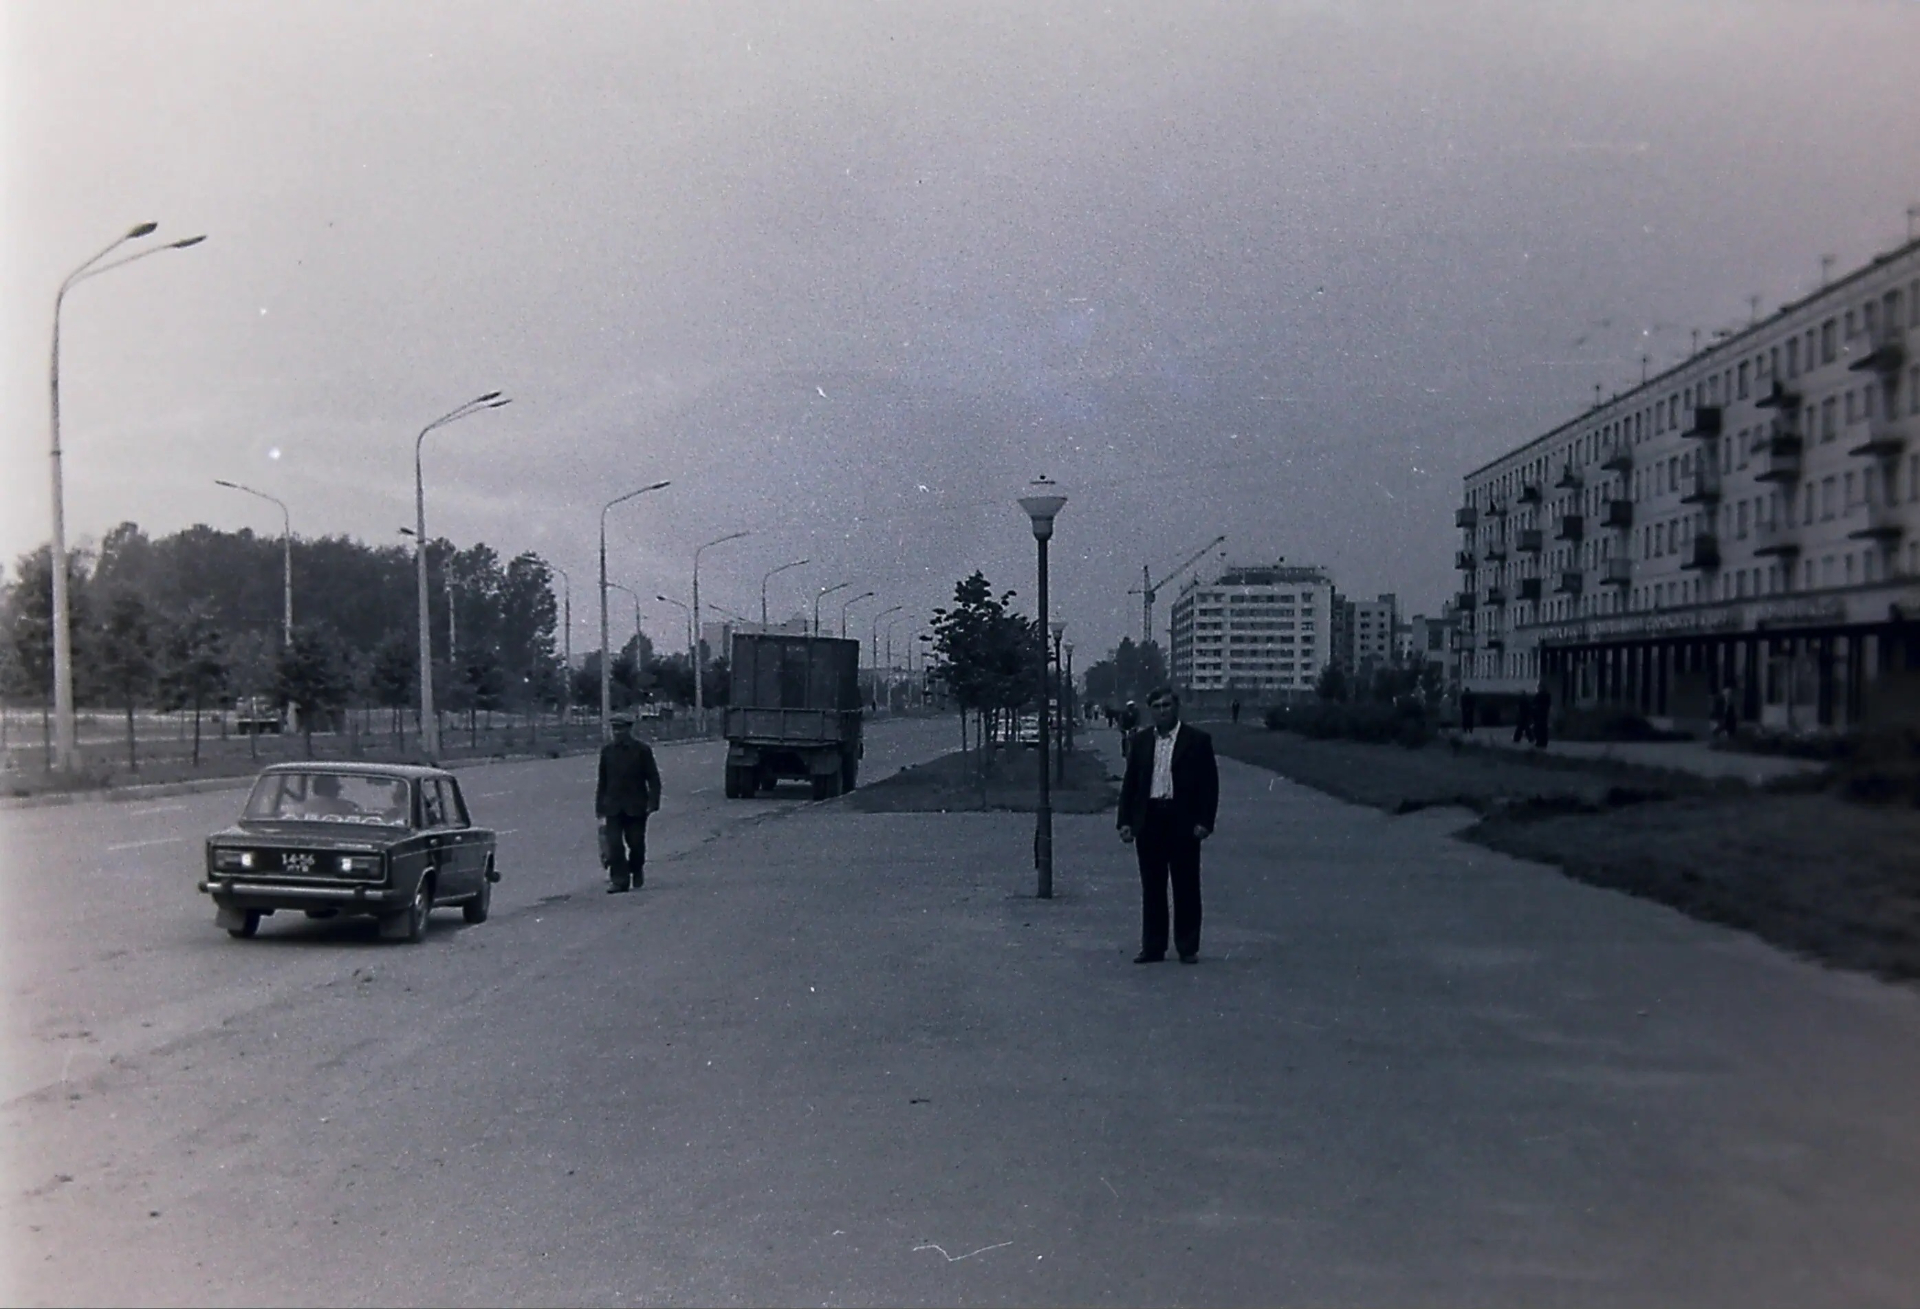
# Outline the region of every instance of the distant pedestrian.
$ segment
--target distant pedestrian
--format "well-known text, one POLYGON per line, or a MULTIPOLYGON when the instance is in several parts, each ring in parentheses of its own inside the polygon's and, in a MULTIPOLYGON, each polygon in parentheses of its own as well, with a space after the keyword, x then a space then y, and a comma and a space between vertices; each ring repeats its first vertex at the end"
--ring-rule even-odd
POLYGON ((1511 739, 1513 743, 1519 743, 1531 739, 1532 731, 1531 697, 1522 694, 1517 703, 1515 728, 1511 739))
POLYGON ((1147 698, 1154 728, 1138 732, 1128 752, 1119 802, 1118 829, 1122 841, 1135 846, 1142 887, 1142 949, 1133 962, 1142 964, 1163 961, 1169 941, 1168 890, 1172 893, 1172 938, 1182 964, 1197 963, 1202 917, 1200 878, 1201 843, 1214 831, 1218 804, 1218 772, 1211 738, 1204 732, 1181 722, 1178 698, 1171 687, 1156 688, 1147 698))
POLYGON ((644 883, 645 841, 648 816, 660 807, 661 780, 651 746, 633 736, 634 716, 623 711, 612 718, 613 740, 601 747, 594 812, 602 824, 602 853, 609 876, 608 893, 622 893, 644 883))
POLYGON ((1241 704, 1236 698, 1230 702, 1230 719, 1232 723, 1237 725, 1240 718, 1241 708, 1241 704))
POLYGON ((1723 733, 1728 739, 1735 738, 1738 730, 1738 709, 1734 689, 1730 687, 1724 693, 1723 715, 1721 722, 1723 733))
POLYGON ((1123 756, 1130 754, 1133 737, 1140 724, 1140 717, 1138 707, 1134 701, 1129 700, 1119 713, 1118 722, 1123 756))
POLYGON ((1462 690, 1459 699, 1462 730, 1469 735, 1475 730, 1477 702, 1475 694, 1470 690, 1462 690))
POLYGON ((1533 696, 1531 710, 1534 747, 1545 750, 1549 743, 1549 723, 1551 711, 1551 695, 1545 680, 1543 678, 1533 696))

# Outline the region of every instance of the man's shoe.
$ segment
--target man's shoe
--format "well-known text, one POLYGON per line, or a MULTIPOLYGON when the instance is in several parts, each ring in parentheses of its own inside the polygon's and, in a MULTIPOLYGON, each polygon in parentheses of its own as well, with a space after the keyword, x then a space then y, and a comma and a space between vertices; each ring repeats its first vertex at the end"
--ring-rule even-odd
POLYGON ((1164 954, 1154 954, 1144 951, 1134 957, 1133 964, 1150 964, 1164 961, 1164 954))
POLYGON ((616 882, 610 884, 607 889, 607 893, 612 894, 625 893, 630 890, 629 885, 616 882))
POLYGON ((1197 964, 1197 953, 1184 953, 1179 956, 1179 962, 1184 965, 1192 965, 1197 964))

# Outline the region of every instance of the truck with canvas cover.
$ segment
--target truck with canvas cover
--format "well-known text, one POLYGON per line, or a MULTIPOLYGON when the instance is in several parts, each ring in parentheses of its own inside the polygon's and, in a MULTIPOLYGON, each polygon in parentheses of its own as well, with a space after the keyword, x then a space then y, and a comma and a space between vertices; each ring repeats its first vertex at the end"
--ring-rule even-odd
POLYGON ((829 799, 855 787, 861 748, 862 711, 858 679, 859 641, 768 633, 735 632, 731 649, 729 703, 723 719, 728 746, 724 790, 728 798, 747 798, 774 788, 783 777, 810 781, 814 799, 829 799))

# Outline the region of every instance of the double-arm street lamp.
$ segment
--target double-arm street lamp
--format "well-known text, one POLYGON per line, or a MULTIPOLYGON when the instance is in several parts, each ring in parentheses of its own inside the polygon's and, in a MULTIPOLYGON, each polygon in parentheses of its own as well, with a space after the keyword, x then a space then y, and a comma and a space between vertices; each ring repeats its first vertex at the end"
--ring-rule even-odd
MULTIPOLYGON (((1037 898, 1052 898, 1052 824, 1049 755, 1049 692, 1045 650, 1043 643, 1039 683, 1041 698, 1038 716, 1039 791, 1035 843, 1035 859, 1038 876, 1037 898)), ((1048 625, 1048 543, 1053 533, 1054 519, 1067 501, 1055 483, 1043 476, 1029 486, 1029 493, 1017 502, 1028 515, 1037 547, 1037 628, 1044 643, 1048 625)))
POLYGON ((850 580, 819 589, 816 593, 813 609, 812 632, 814 636, 818 637, 820 624, 819 615, 820 601, 824 596, 846 588, 852 585, 850 580))
POLYGON ((853 605, 866 599, 875 597, 876 592, 868 591, 845 601, 842 606, 839 635, 842 640, 847 638, 847 627, 848 609, 853 605))
POLYGON ((215 479, 216 485, 246 493, 271 502, 278 506, 283 516, 283 643, 290 648, 292 638, 293 624, 290 514, 284 501, 278 498, 238 483, 221 479, 215 479))
POLYGON ((707 729, 704 694, 704 645, 701 638, 700 617, 699 561, 701 553, 706 549, 751 535, 749 531, 743 530, 727 534, 704 543, 695 549, 692 582, 692 620, 694 628, 694 680, 696 723, 703 736, 707 729))
POLYGON ((65 294, 80 282, 167 250, 188 248, 206 240, 202 234, 153 247, 106 264, 100 262, 126 242, 148 236, 156 230, 158 224, 147 221, 132 228, 68 275, 59 287, 54 304, 50 357, 51 569, 55 720, 55 763, 61 772, 70 772, 78 765, 74 699, 70 607, 64 527, 63 460, 60 425, 60 321, 65 294))
POLYGON ((511 401, 496 390, 475 398, 441 416, 422 429, 416 438, 415 461, 416 487, 416 520, 415 529, 421 731, 423 753, 429 761, 437 761, 440 753, 440 739, 434 704, 432 677, 427 556, 428 540, 425 524, 422 449, 425 437, 433 431, 481 411, 504 407, 511 401))
POLYGON ((606 532, 607 513, 614 507, 638 496, 670 486, 670 481, 665 480, 627 492, 607 502, 600 511, 598 564, 599 574, 599 635, 600 723, 603 742, 611 739, 611 699, 607 599, 608 588, 606 532))
POLYGON ((780 565, 767 571, 763 576, 761 587, 761 626, 763 631, 768 629, 767 583, 772 576, 787 570, 808 564, 811 560, 801 559, 780 565))

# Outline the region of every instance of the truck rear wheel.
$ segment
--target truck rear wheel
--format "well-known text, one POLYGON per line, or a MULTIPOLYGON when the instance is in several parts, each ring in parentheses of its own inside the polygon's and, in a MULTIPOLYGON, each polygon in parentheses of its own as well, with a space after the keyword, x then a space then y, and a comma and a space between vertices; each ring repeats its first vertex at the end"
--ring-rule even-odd
POLYGON ((724 783, 724 795, 730 799, 746 798, 751 795, 751 771, 735 766, 729 766, 725 768, 724 783))
POLYGON ((856 757, 850 755, 843 758, 840 779, 840 792, 845 793, 850 792, 855 789, 857 783, 858 761, 856 757))
POLYGON ((817 774, 811 777, 812 791, 812 798, 817 801, 832 799, 839 793, 840 774, 836 772, 822 775, 817 774))

